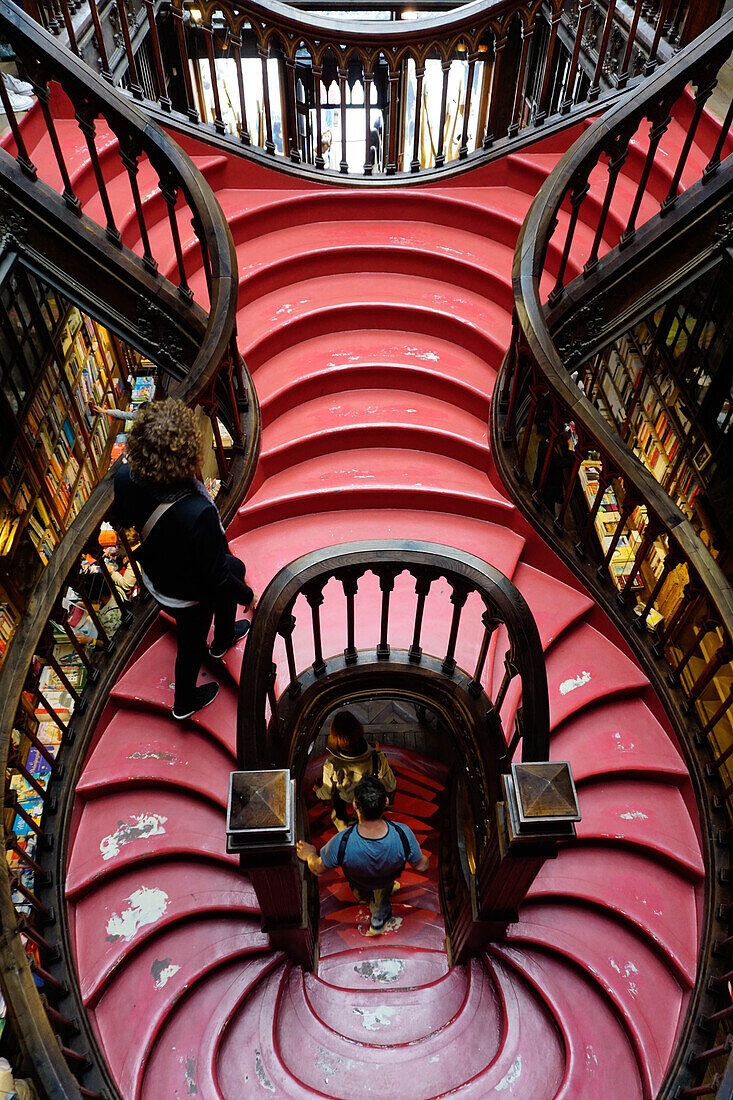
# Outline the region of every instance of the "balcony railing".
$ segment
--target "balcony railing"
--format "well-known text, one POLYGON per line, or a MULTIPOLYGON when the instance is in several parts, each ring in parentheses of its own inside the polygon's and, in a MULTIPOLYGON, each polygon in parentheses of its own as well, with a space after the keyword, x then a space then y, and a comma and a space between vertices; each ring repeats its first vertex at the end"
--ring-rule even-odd
MULTIPOLYGON (((213 193, 187 156, 156 126, 11 3, 0 2, 0 27, 33 80, 40 104, 40 124, 54 152, 59 177, 42 179, 30 158, 0 78, 0 92, 12 130, 0 155, 0 181, 7 224, 23 227, 11 244, 21 258, 27 250, 54 263, 55 277, 70 286, 81 305, 87 297, 104 323, 107 311, 121 331, 158 366, 160 390, 204 409, 210 420, 221 486, 217 502, 225 520, 231 517, 253 475, 258 450, 259 422, 256 395, 236 344, 237 262, 230 230, 213 193), (68 170, 55 119, 64 96, 84 144, 103 209, 101 223, 88 216, 84 189, 77 194, 79 176, 68 170), (112 180, 128 177, 136 211, 132 223, 119 217, 112 180), (198 249, 184 247, 178 226, 191 223, 198 249), (142 202, 136 176, 139 171, 156 181, 142 202), (163 211, 171 237, 148 233, 163 211), (196 296, 189 287, 191 275, 203 271, 196 296), (170 279, 160 271, 176 255, 170 279), (223 427, 231 438, 224 446, 223 427)), ((32 591, 0 671, 0 751, 6 778, 0 800, 1 840, 15 867, 0 863, 0 980, 15 1045, 45 1097, 113 1095, 117 1092, 96 1050, 75 985, 64 914, 56 902, 63 893, 63 838, 70 819, 75 774, 111 688, 156 613, 154 601, 145 598, 135 560, 123 531, 119 533, 141 590, 134 600, 122 598, 103 557, 97 535, 108 516, 113 492, 108 478, 98 485, 69 528, 32 591), (54 655, 54 641, 60 636, 74 652, 81 675, 73 677, 54 655), (38 684, 38 665, 46 664, 62 688, 63 706, 38 684), (58 748, 38 736, 33 712, 41 708, 58 732, 58 748), (108 614, 101 614, 84 556, 97 560, 96 582, 104 590, 108 614), (42 812, 29 812, 15 794, 18 786, 32 793, 42 812), (79 635, 78 612, 88 623, 87 638, 79 635), (28 753, 36 756, 39 769, 28 767, 28 753)))
POLYGON ((675 278, 711 261, 728 239, 726 205, 733 177, 728 137, 733 105, 716 136, 707 135, 707 158, 691 160, 691 150, 718 75, 733 49, 733 16, 728 15, 661 69, 643 88, 624 98, 579 140, 542 187, 523 225, 514 258, 515 309, 512 342, 504 363, 492 416, 494 453, 505 480, 521 508, 592 591, 629 638, 668 711, 687 761, 700 810, 706 867, 706 895, 697 980, 676 1052, 658 1096, 666 1098, 716 1094, 733 1014, 728 989, 731 967, 730 841, 731 781, 727 770, 733 753, 733 590, 686 517, 583 394, 583 365, 638 317, 647 315, 675 278), (670 159, 663 137, 690 84, 695 95, 683 146, 670 159), (639 158, 635 187, 617 187, 621 167, 632 154, 639 158), (593 215, 583 222, 584 202, 593 215))
POLYGON ((68 38, 71 48, 91 64, 97 62, 105 80, 123 83, 135 100, 156 103, 175 127, 184 115, 189 127, 205 130, 276 162, 312 168, 315 173, 366 179, 419 174, 501 155, 507 144, 539 134, 591 109, 654 71, 679 43, 689 42, 720 13, 720 0, 692 4, 684 0, 637 0, 631 5, 585 0, 491 0, 478 0, 439 12, 415 12, 416 18, 389 19, 391 12, 364 6, 370 15, 388 17, 353 20, 303 12, 283 3, 176 0, 161 8, 154 0, 100 3, 95 0, 28 0, 40 21, 68 38))

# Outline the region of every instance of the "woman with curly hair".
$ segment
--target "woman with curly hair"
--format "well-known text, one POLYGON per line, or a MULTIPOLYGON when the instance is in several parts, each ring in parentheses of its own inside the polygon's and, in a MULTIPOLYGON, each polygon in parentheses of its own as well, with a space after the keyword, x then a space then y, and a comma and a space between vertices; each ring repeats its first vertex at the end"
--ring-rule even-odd
POLYGON ((217 508, 199 478, 203 444, 192 410, 179 400, 169 399, 143 405, 132 424, 126 448, 126 460, 114 474, 115 518, 119 526, 134 526, 140 534, 139 562, 146 586, 177 623, 178 644, 175 671, 174 718, 183 720, 213 701, 219 691, 216 683, 196 685, 206 649, 206 640, 213 618, 215 631, 208 653, 218 659, 248 632, 249 621, 236 619, 237 604, 247 607, 253 601, 253 591, 245 582, 245 565, 230 553, 217 508))

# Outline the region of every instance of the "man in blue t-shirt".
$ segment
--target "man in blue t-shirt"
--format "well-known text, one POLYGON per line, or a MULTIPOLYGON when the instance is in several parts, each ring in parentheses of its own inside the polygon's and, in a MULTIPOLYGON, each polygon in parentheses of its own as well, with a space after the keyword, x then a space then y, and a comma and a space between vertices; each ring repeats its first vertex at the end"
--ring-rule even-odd
POLYGON ((296 849, 298 857, 307 863, 310 871, 318 876, 341 865, 357 901, 368 903, 372 914, 370 932, 375 935, 382 931, 392 914, 390 898, 396 881, 408 861, 416 871, 423 872, 428 868, 428 857, 422 853, 412 830, 405 825, 386 821, 384 815, 388 800, 385 788, 377 777, 369 774, 361 780, 354 791, 353 805, 357 818, 357 824, 337 834, 323 846, 319 855, 313 845, 304 841, 298 841, 296 849))

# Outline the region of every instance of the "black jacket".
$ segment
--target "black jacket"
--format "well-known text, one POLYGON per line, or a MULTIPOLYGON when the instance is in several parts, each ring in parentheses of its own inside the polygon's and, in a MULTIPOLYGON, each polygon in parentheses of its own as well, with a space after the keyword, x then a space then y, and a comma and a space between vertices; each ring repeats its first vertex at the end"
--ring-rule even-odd
MULTIPOLYGON (((192 492, 173 504, 160 518, 139 550, 138 556, 147 575, 160 593, 177 599, 211 602, 221 596, 228 596, 240 603, 247 603, 251 597, 250 589, 231 572, 227 561, 228 543, 221 529, 216 506, 196 491, 195 483, 182 483, 182 490, 189 484, 192 492)), ((133 481, 129 465, 122 464, 114 474, 114 518, 117 525, 136 528, 139 532, 160 502, 144 484, 133 481)))

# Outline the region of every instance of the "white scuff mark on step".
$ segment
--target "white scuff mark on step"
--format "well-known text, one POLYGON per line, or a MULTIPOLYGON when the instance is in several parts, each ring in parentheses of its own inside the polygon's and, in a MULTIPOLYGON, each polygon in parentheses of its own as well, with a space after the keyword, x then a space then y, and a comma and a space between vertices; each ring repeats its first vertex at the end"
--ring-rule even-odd
POLYGON ((132 814, 127 822, 119 820, 117 828, 114 832, 102 838, 99 847, 103 860, 107 861, 119 854, 120 849, 135 840, 165 834, 164 824, 168 817, 153 813, 147 814, 132 814))
POLYGON ((429 1062, 432 1063, 438 1063, 440 1059, 440 1056, 436 1054, 429 1058, 429 1062))
POLYGON ((639 810, 634 811, 628 811, 620 815, 621 819, 626 820, 647 820, 649 816, 639 810))
POLYGON ((379 1005, 367 1007, 353 1007, 353 1013, 361 1017, 361 1021, 364 1028, 371 1031, 375 1031, 390 1025, 392 1018, 396 1012, 396 1008, 386 1005, 379 1005))
POLYGON ((577 675, 561 682, 559 688, 560 694, 564 696, 570 692, 590 682, 591 678, 591 673, 587 670, 583 670, 577 675))
POLYGON ((440 357, 437 353, 429 351, 423 351, 419 348, 415 346, 405 346, 402 350, 406 353, 413 355, 417 358, 422 359, 427 361, 438 362, 440 357))
MULTIPOLYGON (((634 963, 630 961, 625 964, 620 964, 613 959, 609 959, 611 967, 623 978, 630 979, 631 975, 638 974, 638 970, 634 963)), ((635 996, 638 991, 637 984, 633 981, 628 981, 629 992, 635 996)))
POLYGON ((330 1077, 335 1076, 340 1069, 344 1069, 348 1072, 352 1069, 354 1064, 352 1060, 342 1058, 333 1052, 318 1046, 315 1061, 317 1066, 324 1074, 325 1083, 328 1083, 330 1077))
POLYGON ((184 1059, 186 1088, 187 1095, 197 1095, 198 1091, 196 1075, 197 1068, 195 1056, 191 1053, 184 1059))
POLYGON ((284 304, 278 308, 275 312, 275 316, 282 314, 289 314, 293 312, 295 306, 288 304, 284 304))
POLYGON ((374 982, 389 983, 396 981, 401 977, 405 969, 405 961, 399 958, 385 958, 381 959, 371 959, 354 966, 354 971, 362 977, 374 982))
POLYGON ((170 956, 160 960, 154 960, 151 967, 151 973, 154 985, 157 990, 162 989, 173 976, 180 970, 180 965, 172 964, 170 956))
POLYGON ((521 1074, 522 1062, 521 1055, 518 1055, 505 1077, 494 1087, 496 1092, 504 1091, 509 1088, 518 1081, 521 1074))
POLYGON ((616 742, 616 747, 621 751, 633 751, 635 748, 635 742, 629 742, 625 745, 622 740, 622 735, 620 731, 616 731, 613 735, 613 737, 616 742))
POLYGON ((257 1048, 255 1051, 255 1072, 258 1080, 263 1089, 275 1094, 275 1086, 269 1078, 266 1072, 262 1060, 261 1053, 257 1048))
POLYGON ((598 1058, 592 1046, 589 1043, 586 1047, 586 1065, 590 1075, 593 1075, 594 1068, 598 1066, 598 1058))
POLYGON ((114 942, 120 939, 131 940, 140 927, 155 923, 164 915, 168 904, 168 896, 162 889, 143 887, 135 891, 126 899, 130 906, 119 913, 113 913, 106 925, 106 941, 114 942))
POLYGON ((129 760, 146 760, 151 759, 172 765, 178 762, 178 757, 174 754, 169 752, 150 749, 144 750, 137 750, 127 756, 129 760))

